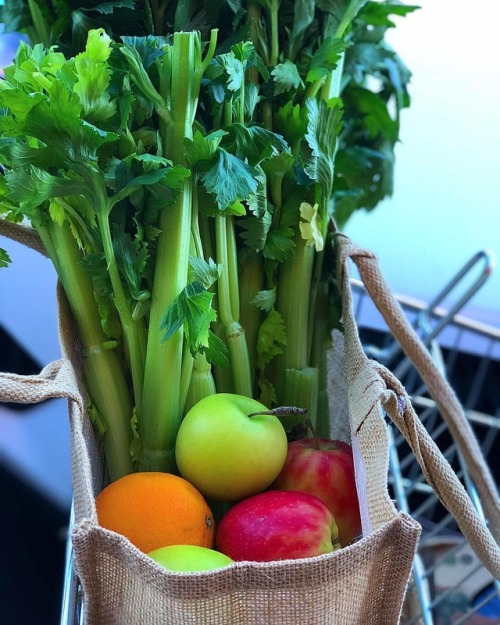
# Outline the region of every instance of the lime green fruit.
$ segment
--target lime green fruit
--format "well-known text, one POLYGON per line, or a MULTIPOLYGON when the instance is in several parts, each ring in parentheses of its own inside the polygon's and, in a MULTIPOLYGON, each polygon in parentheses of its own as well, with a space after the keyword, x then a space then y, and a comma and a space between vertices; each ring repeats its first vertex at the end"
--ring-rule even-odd
POLYGON ((147 553, 154 561, 170 571, 183 572, 193 572, 206 571, 223 567, 233 563, 233 560, 227 556, 215 550, 204 547, 193 545, 172 545, 160 548, 147 553))
POLYGON ((175 453, 177 465, 181 475, 190 482, 206 497, 223 502, 234 502, 265 490, 279 474, 286 460, 288 445, 286 433, 277 416, 262 413, 268 412, 266 406, 251 398, 235 394, 218 393, 203 398, 190 409, 181 423, 177 436, 175 453))

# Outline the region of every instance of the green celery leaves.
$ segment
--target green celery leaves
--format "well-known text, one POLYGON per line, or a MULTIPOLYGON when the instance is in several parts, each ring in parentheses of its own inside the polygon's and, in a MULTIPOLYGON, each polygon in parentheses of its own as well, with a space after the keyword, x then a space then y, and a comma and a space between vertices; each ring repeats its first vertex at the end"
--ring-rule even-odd
MULTIPOLYGON (((318 396, 326 394, 326 350, 339 309, 332 230, 341 228, 356 209, 372 209, 393 190, 394 149, 399 139, 401 111, 409 105, 409 70, 383 38, 395 19, 416 9, 392 0, 257 0, 253 2, 187 0, 147 3, 137 0, 74 2, 70 12, 63 0, 14 0, 0 10, 8 29, 16 27, 26 33, 34 45, 21 44, 0 85, 0 159, 6 173, 0 177, 0 215, 14 221, 29 221, 37 231, 57 271, 80 332, 84 353, 85 379, 92 399, 88 409, 104 443, 112 477, 135 470, 175 470, 173 444, 185 408, 210 392, 233 392, 256 397, 267 404, 305 408, 314 422, 318 396)), ((9 264, 8 254, 0 249, 0 268, 9 264)))
POLYGON ((219 277, 221 269, 210 259, 207 263, 200 258, 190 257, 190 272, 192 280, 183 290, 167 310, 161 324, 161 329, 164 330, 163 341, 167 340, 183 326, 187 344, 192 354, 203 353, 209 362, 219 366, 228 366, 228 356, 227 349, 221 339, 214 334, 210 328, 211 324, 216 321, 217 315, 212 305, 214 292, 209 290, 219 277))

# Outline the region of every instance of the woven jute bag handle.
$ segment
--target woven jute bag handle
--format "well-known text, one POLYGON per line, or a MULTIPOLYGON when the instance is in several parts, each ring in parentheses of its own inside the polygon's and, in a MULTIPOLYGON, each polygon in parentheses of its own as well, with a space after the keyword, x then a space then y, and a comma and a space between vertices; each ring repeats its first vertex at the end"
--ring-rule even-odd
POLYGON ((0 219, 0 234, 5 236, 24 245, 25 246, 38 252, 44 256, 48 255, 39 235, 32 227, 7 221, 3 219, 0 219))
POLYGON ((2 401, 29 404, 35 404, 51 399, 68 399, 71 418, 70 423, 72 443, 72 467, 75 513, 76 518, 84 517, 96 520, 93 492, 91 487, 92 481, 92 469, 86 443, 86 439, 83 427, 85 408, 85 403, 76 378, 73 366, 68 358, 62 358, 49 364, 37 375, 22 375, 0 372, 0 394, 2 401))
POLYGON ((348 268, 349 258, 356 265, 365 288, 386 322, 389 329, 421 376, 447 425, 466 463, 481 499, 488 525, 483 521, 466 490, 414 411, 409 397, 400 381, 385 367, 372 361, 371 365, 386 384, 387 390, 381 400, 386 412, 407 441, 427 481, 443 504, 454 517, 464 536, 484 565, 496 578, 500 577, 500 502, 493 478, 477 440, 455 393, 435 364, 432 358, 406 317, 400 305, 392 293, 381 273, 377 258, 373 253, 356 245, 346 236, 338 234, 336 238, 338 253, 338 281, 342 287, 346 341, 358 343, 358 359, 347 373, 347 380, 354 379, 368 359, 363 353, 352 311, 346 311, 346 307, 352 306, 351 301, 348 268))

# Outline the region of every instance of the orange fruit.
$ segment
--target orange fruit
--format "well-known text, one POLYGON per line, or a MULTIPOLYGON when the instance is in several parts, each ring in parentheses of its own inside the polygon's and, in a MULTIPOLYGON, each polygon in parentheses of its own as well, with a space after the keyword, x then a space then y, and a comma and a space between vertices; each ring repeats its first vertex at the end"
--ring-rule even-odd
POLYGON ((139 549, 146 553, 158 548, 176 544, 195 545, 211 548, 214 544, 215 526, 213 515, 202 494, 189 482, 183 478, 172 474, 160 472, 138 472, 123 477, 108 485, 96 498, 97 515, 101 526, 125 536, 139 549))

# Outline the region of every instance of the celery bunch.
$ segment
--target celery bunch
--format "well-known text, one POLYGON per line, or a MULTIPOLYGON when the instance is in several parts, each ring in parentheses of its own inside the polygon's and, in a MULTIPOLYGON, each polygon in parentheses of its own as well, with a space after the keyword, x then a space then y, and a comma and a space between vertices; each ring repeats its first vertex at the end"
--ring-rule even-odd
MULTIPOLYGON (((110 480, 133 470, 175 470, 174 447, 178 426, 189 407, 210 392, 233 392, 258 398, 268 406, 289 405, 307 408, 320 433, 327 431, 326 358, 332 327, 338 323, 331 224, 334 217, 340 226, 357 207, 371 208, 391 190, 391 159, 399 128, 399 111, 409 103, 407 88, 410 73, 382 39, 393 15, 404 15, 415 8, 392 2, 375 3, 364 0, 251 0, 246 3, 234 1, 137 3, 136 34, 115 33, 112 39, 104 27, 85 29, 85 48, 75 53, 65 47, 64 28, 58 29, 60 46, 22 44, 0 87, 0 156, 6 172, 0 179, 1 215, 15 221, 28 220, 40 235, 68 297, 84 349, 84 377, 89 394, 89 412, 102 435, 110 480), (369 89, 367 77, 377 78, 377 87, 369 89)), ((133 2, 116 2, 115 15, 135 7, 133 2)))

